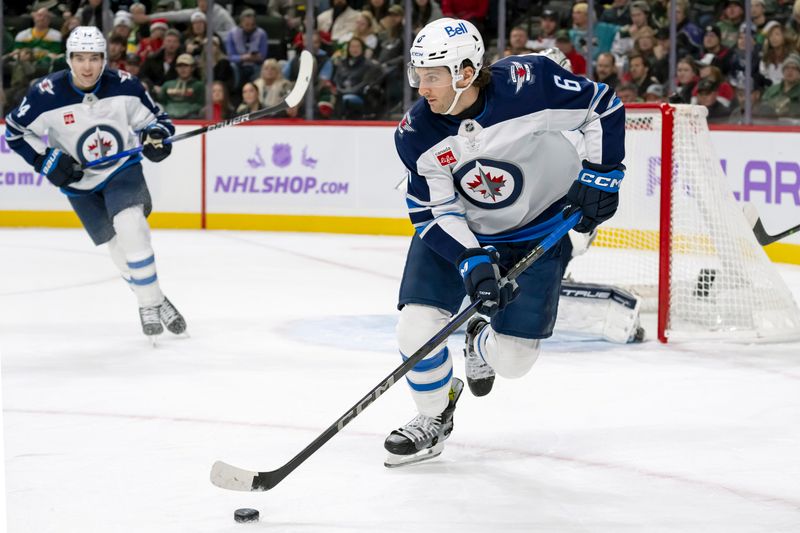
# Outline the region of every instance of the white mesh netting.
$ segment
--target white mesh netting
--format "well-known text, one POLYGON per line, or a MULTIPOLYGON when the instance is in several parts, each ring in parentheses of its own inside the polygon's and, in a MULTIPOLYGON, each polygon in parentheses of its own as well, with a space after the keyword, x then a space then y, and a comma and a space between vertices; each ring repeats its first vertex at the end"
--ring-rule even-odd
MULTIPOLYGON (((668 215, 671 229, 669 264, 670 281, 668 322, 664 334, 671 340, 691 339, 780 340, 800 337, 800 314, 789 290, 756 240, 740 206, 733 197, 719 161, 714 152, 706 122, 706 109, 700 106, 674 106, 674 119, 671 211, 668 215)), ((665 303, 658 298, 659 245, 661 236, 659 229, 660 211, 662 116, 660 109, 628 109, 626 123, 626 176, 620 192, 620 207, 615 217, 602 225, 594 244, 586 254, 573 260, 568 270, 573 278, 580 281, 619 285, 643 296, 643 310, 654 312, 665 303)))

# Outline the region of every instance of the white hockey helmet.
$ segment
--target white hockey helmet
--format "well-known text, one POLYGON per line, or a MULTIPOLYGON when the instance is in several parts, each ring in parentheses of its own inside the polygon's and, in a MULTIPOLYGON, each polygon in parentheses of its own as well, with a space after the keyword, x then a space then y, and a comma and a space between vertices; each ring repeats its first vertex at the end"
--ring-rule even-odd
POLYGON ((557 48, 547 48, 536 54, 542 56, 549 58, 563 68, 569 71, 569 72, 573 72, 571 62, 563 52, 557 48))
POLYGON ((410 50, 411 60, 409 64, 408 73, 409 82, 412 87, 419 88, 420 80, 415 68, 447 67, 451 74, 451 84, 456 93, 453 103, 445 114, 450 114, 462 92, 468 88, 477 77, 477 73, 483 65, 484 47, 483 39, 475 26, 468 21, 449 18, 440 18, 426 25, 418 34, 410 50), (467 87, 457 88, 456 83, 463 79, 463 62, 469 59, 476 72, 467 87))
POLYGON ((66 56, 67 63, 72 71, 71 55, 75 52, 90 52, 102 54, 104 63, 107 59, 106 41, 101 31, 96 26, 77 26, 70 34, 66 43, 66 56))

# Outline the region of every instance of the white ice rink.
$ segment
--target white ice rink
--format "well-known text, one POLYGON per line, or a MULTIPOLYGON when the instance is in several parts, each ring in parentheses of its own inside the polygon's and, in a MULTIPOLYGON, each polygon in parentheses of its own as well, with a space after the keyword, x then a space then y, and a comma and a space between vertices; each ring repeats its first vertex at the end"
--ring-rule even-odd
MULTIPOLYGON (((498 381, 489 397, 475 398, 465 391, 455 415, 455 430, 440 459, 405 469, 386 470, 382 442, 388 432, 413 417, 413 406, 404 383, 395 386, 270 493, 223 492, 208 481, 210 466, 217 458, 245 468, 272 470, 290 459, 400 363, 393 339, 396 297, 407 238, 237 232, 156 231, 153 239, 163 290, 187 318, 191 339, 166 336, 154 350, 141 333, 134 297, 119 277, 104 249, 95 249, 81 230, 4 230, 0 230, 0 326, 8 529, 12 533, 313 532, 794 532, 800 531, 800 343, 756 346, 699 344, 664 346, 652 341, 630 347, 556 337, 547 342, 531 374, 518 381, 498 381), (261 523, 237 524, 231 517, 240 506, 260 509, 261 523)), ((796 297, 800 301, 800 267, 779 266, 796 297)), ((455 374, 463 377, 463 356, 455 356, 455 374)), ((455 354, 461 354, 461 336, 450 342, 455 354)))

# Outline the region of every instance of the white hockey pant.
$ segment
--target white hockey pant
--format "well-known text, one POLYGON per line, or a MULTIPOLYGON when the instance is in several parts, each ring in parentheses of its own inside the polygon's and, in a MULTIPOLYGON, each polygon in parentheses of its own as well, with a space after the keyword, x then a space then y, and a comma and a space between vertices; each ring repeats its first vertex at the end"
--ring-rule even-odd
POLYGON ((154 253, 151 245, 150 228, 144 215, 143 206, 137 205, 126 209, 117 214, 112 220, 116 235, 108 244, 109 251, 114 262, 119 269, 123 277, 129 284, 136 296, 140 307, 150 306, 160 304, 164 297, 158 282, 154 253))
POLYGON ((497 375, 511 379, 520 378, 528 373, 537 359, 540 351, 540 339, 529 339, 497 333, 490 326, 486 326, 473 341, 473 345, 476 351, 483 360, 490 365, 497 375))
MULTIPOLYGON (((453 367, 450 355, 445 342, 432 351, 406 375, 408 384, 419 413, 428 416, 437 416, 447 407, 453 367)), ((397 336, 399 348, 404 360, 411 356, 424 344, 447 324, 451 316, 447 311, 433 307, 415 304, 408 304, 403 307, 397 329, 397 336)))

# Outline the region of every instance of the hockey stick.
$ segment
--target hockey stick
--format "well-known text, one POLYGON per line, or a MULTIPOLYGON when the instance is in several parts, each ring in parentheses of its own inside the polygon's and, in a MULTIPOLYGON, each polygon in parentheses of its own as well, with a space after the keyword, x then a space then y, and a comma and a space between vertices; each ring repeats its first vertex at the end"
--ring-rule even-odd
POLYGON ((800 225, 795 226, 775 235, 768 234, 754 206, 749 203, 745 203, 743 209, 744 213, 752 228, 754 234, 760 245, 765 246, 800 231, 800 225))
MULTIPOLYGON (((243 491, 266 491, 273 488, 313 454, 401 378, 434 349, 445 341, 455 331, 477 312, 481 301, 475 301, 462 311, 411 356, 346 412, 311 443, 287 463, 276 470, 259 472, 242 469, 220 461, 215 462, 211 470, 210 479, 213 484, 224 489, 243 491)), ((568 218, 558 226, 508 272, 507 278, 513 280, 538 259, 564 236, 580 220, 581 214, 579 210, 568 218)))
MULTIPOLYGON (((299 70, 297 80, 292 90, 283 101, 273 106, 202 127, 191 131, 173 136, 163 140, 164 143, 173 143, 203 134, 221 128, 238 125, 270 115, 298 105, 309 87, 314 66, 315 60, 312 54, 306 50, 301 53, 299 70)), ((139 153, 143 150, 142 145, 134 148, 97 159, 87 163, 83 168, 89 168, 139 153)))

